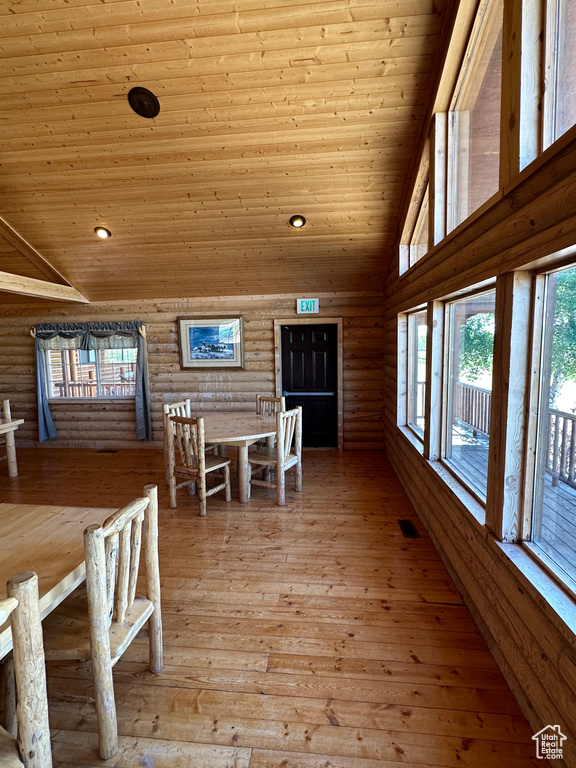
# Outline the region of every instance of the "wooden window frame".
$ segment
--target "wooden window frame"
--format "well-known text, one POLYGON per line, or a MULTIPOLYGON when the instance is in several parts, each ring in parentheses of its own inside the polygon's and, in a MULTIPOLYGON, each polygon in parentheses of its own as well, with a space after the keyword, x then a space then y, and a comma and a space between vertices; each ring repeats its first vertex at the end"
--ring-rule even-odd
MULTIPOLYGON (((446 298, 441 302, 443 321, 442 335, 443 339, 442 364, 442 391, 440 413, 439 438, 440 445, 439 460, 443 466, 486 512, 487 507, 488 489, 486 499, 482 497, 477 488, 459 472, 446 456, 448 436, 448 426, 451 409, 451 402, 449 398, 449 385, 450 377, 449 372, 450 360, 450 322, 448 318, 449 307, 453 304, 477 296, 492 292, 496 287, 496 283, 471 289, 446 298)), ((490 434, 488 450, 488 461, 492 450, 492 442, 490 434)), ((493 358, 493 381, 494 379, 494 356, 493 358)), ((495 334, 494 351, 496 344, 496 328, 495 334)))
MULTIPOLYGON (((429 173, 429 144, 428 139, 425 144, 419 164, 419 168, 410 204, 404 223, 399 248, 399 275, 403 274, 413 267, 416 262, 412 262, 413 238, 418 225, 425 198, 428 193, 428 217, 429 223, 432 214, 433 202, 430 194, 429 173)), ((430 238, 430 223, 428 229, 428 252, 432 246, 430 238)))
POLYGON ((543 336, 544 326, 544 318, 548 298, 547 281, 549 275, 567 268, 576 268, 576 262, 572 258, 571 263, 532 273, 533 287, 530 316, 529 356, 526 364, 528 381, 526 434, 523 461, 523 495, 518 516, 518 534, 517 541, 536 563, 572 596, 576 599, 576 578, 570 578, 555 561, 531 541, 534 513, 536 476, 538 461, 539 440, 538 427, 541 416, 541 375, 544 340, 543 336))
MULTIPOLYGON (((426 392, 428 388, 428 382, 426 379, 425 386, 424 413, 425 426, 421 434, 412 422, 410 422, 411 400, 410 359, 414 353, 413 340, 410 335, 410 318, 423 312, 427 312, 427 305, 423 305, 418 308, 413 309, 405 313, 406 323, 406 342, 405 365, 406 386, 405 387, 405 416, 404 425, 415 437, 423 446, 425 442, 427 433, 426 410, 426 392)), ((426 361, 428 361, 428 328, 427 333, 426 356, 426 361)), ((426 365, 426 375, 428 372, 428 365, 426 365)))
MULTIPOLYGON (((497 0, 481 0, 475 15, 473 24, 469 35, 463 60, 460 67, 447 112, 446 165, 445 194, 446 216, 446 233, 452 232, 476 212, 470 212, 459 221, 457 216, 463 207, 467 209, 467 202, 456 202, 455 189, 461 194, 463 189, 468 195, 468 183, 462 183, 459 173, 463 155, 467 156, 467 142, 463 137, 469 135, 469 111, 457 108, 459 104, 472 90, 480 88, 484 77, 478 78, 483 54, 489 41, 488 32, 492 30, 492 24, 495 18, 497 0)), ((488 200, 499 193, 501 172, 499 167, 499 175, 496 189, 488 200)), ((502 143, 502 130, 500 129, 499 147, 502 143)), ((503 21, 503 39, 504 37, 504 19, 503 21)), ((484 62, 482 66, 486 66, 488 62, 484 62)), ((500 122, 502 124, 502 108, 500 122)))

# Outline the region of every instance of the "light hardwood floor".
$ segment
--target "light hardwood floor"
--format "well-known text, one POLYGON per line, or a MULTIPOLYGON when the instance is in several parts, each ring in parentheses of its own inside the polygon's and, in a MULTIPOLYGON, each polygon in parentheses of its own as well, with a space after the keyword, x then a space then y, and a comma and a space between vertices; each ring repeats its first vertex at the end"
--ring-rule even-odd
POLYGON ((104 763, 96 755, 95 717, 89 667, 86 663, 49 664, 50 713, 56 768, 110 765, 119 768, 351 768, 436 767, 521 768, 536 762, 530 729, 383 453, 304 452, 304 492, 296 494, 289 483, 286 507, 277 508, 273 491, 256 487, 249 505, 239 505, 235 488, 230 505, 219 496, 209 498, 207 518, 198 517, 197 499, 181 495, 177 510, 169 510, 160 451, 121 451, 116 453, 51 448, 18 450, 20 477, 12 479, 0 472, 0 500, 118 507, 141 493, 144 483, 157 482, 160 493, 160 535, 166 668, 157 677, 147 671, 147 641, 135 642, 114 671, 121 740, 118 756, 104 763), (422 538, 403 539, 396 519, 409 518, 415 521, 422 538))

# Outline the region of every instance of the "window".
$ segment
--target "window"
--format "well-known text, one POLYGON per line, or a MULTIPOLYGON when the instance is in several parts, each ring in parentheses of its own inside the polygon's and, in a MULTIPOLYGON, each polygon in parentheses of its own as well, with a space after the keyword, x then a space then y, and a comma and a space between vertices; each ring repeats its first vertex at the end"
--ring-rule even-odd
POLYGON ((399 254, 399 269, 401 275, 405 272, 424 256, 428 252, 430 245, 428 240, 429 226, 429 141, 426 140, 419 163, 418 170, 412 194, 410 205, 403 223, 399 254))
POLYGON ((67 349, 63 350, 45 350, 48 384, 48 396, 53 399, 70 398, 135 397, 135 378, 137 349, 133 348, 88 350, 67 349))
POLYGON ((409 246, 409 267, 412 266, 426 254, 429 248, 428 238, 429 216, 429 188, 427 185, 424 195, 409 246))
POLYGON ((576 31, 576 4, 570 0, 551 0, 547 3, 546 26, 545 81, 544 106, 544 147, 550 145, 576 123, 576 49, 574 42, 576 31))
POLYGON ((487 483, 494 333, 495 317, 495 290, 448 303, 447 311, 446 408, 444 418, 444 458, 447 465, 484 501, 486 497, 487 483))
POLYGON ((576 588, 576 266, 546 277, 545 302, 540 363, 539 398, 536 463, 531 539, 537 553, 550 561, 567 576, 576 588))
POLYGON ((449 112, 448 129, 449 162, 448 167, 447 222, 448 232, 456 227, 499 190, 500 129, 502 61, 503 0, 490 0, 481 6, 468 46, 449 112))
POLYGON ((424 410, 426 381, 426 355, 427 333, 427 313, 425 309, 408 315, 407 395, 407 423, 418 436, 423 440, 425 427, 425 414, 424 410))

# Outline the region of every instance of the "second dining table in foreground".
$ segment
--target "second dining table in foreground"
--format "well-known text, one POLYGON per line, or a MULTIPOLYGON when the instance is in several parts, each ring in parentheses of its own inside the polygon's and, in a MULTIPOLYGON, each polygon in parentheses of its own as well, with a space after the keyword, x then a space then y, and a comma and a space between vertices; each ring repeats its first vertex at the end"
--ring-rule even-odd
POLYGON ((275 416, 266 416, 245 412, 236 413, 213 413, 205 416, 205 442, 224 446, 229 445, 238 447, 238 465, 239 497, 240 503, 248 503, 250 496, 250 469, 248 461, 248 447, 262 439, 274 438, 276 434, 276 421, 275 416))
MULTIPOLYGON (((84 544, 83 532, 88 525, 102 523, 115 509, 93 508, 52 505, 1 503, 0 508, 0 519, 2 523, 2 545, 0 553, 0 585, 4 584, 14 574, 21 571, 34 571, 38 574, 41 617, 44 618, 85 579, 84 544)), ((9 627, 1 627, 0 632, 0 660, 11 648, 11 633, 9 627)))

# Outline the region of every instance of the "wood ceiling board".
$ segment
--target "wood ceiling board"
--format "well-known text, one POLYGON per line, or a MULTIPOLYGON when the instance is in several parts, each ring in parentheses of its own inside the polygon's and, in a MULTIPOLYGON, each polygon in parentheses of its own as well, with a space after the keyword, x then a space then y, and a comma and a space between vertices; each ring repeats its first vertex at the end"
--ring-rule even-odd
POLYGON ((109 1, 105 4, 84 2, 67 2, 65 8, 55 6, 50 0, 27 5, 21 1, 7 4, 8 11, 5 15, 2 37, 42 35, 39 45, 50 45, 52 35, 58 39, 57 33, 68 35, 71 39, 83 29, 97 28, 98 41, 101 45, 105 42, 100 39, 108 30, 131 24, 131 35, 137 35, 139 26, 163 25, 164 37, 174 35, 175 21, 189 22, 194 30, 228 20, 236 32, 247 31, 239 28, 251 22, 255 30, 283 28, 296 25, 310 25, 320 13, 323 25, 333 20, 350 21, 367 17, 371 18, 375 8, 381 15, 398 16, 429 14, 439 10, 438 4, 432 0, 336 0, 329 2, 306 3, 283 0, 267 0, 263 9, 261 0, 243 0, 241 11, 236 0, 209 0, 175 4, 169 0, 151 2, 134 0, 115 3, 109 1), (81 6, 77 11, 73 5, 81 6), (26 10, 35 11, 28 14, 26 10))
MULTIPOLYGON (((0 236, 0 271, 11 273, 41 280, 46 278, 44 273, 28 259, 24 256, 10 243, 4 238, 0 236)), ((0 295, 0 302, 4 297, 0 295)))
MULTIPOLYGON (((185 126, 155 126, 146 131, 130 129, 119 131, 94 131, 72 134, 67 137, 66 156, 70 156, 73 147, 80 151, 88 146, 92 152, 97 152, 100 147, 107 153, 115 153, 119 145, 129 145, 137 138, 140 152, 162 151, 165 146, 170 147, 177 143, 184 151, 187 146, 198 147, 199 139, 207 137, 226 137, 227 141, 243 142, 245 136, 257 137, 261 133, 293 138, 296 132, 306 138, 307 132, 315 136, 320 128, 326 137, 331 132, 335 135, 341 135, 345 132, 366 133, 376 131, 387 136, 405 135, 414 132, 414 107, 407 107, 402 112, 400 108, 384 109, 373 109, 369 111, 350 111, 342 113, 308 114, 289 117, 270 117, 246 120, 220 122, 210 119, 185 126)), ((56 159, 63 150, 63 141, 60 135, 21 136, 11 139, 11 154, 6 154, 6 161, 19 152, 28 151, 45 154, 49 152, 50 159, 56 159)))
POLYGON ((368 17, 335 22, 326 8, 331 3, 317 3, 317 8, 324 8, 324 14, 313 14, 314 3, 302 5, 302 15, 292 12, 285 15, 271 10, 261 10, 259 19, 245 25, 246 29, 239 28, 243 13, 200 16, 186 24, 173 20, 160 24, 154 22, 99 28, 95 25, 83 32, 58 32, 9 38, 3 33, 0 51, 17 62, 17 76, 27 75, 48 68, 55 73, 66 72, 91 71, 102 66, 104 59, 108 67, 134 65, 202 58, 215 55, 221 50, 227 55, 290 49, 295 52, 313 46, 342 45, 343 35, 348 43, 392 40, 440 33, 442 13, 425 13, 393 17, 386 14, 386 1, 373 6, 365 15, 355 10, 355 14, 368 17), (258 28, 269 22, 269 29, 258 28))
POLYGON ((313 3, 284 0, 244 0, 239 12, 233 0, 187 3, 151 0, 98 3, 25 0, 0 11, 0 51, 5 53, 0 84, 7 108, 0 120, 1 160, 0 211, 24 237, 92 300, 146 296, 214 295, 214 265, 227 272, 220 281, 224 293, 276 293, 287 288, 285 280, 317 290, 328 280, 340 290, 373 288, 393 250, 401 194, 425 103, 444 10, 444 0, 329 0, 313 3), (129 110, 126 95, 135 83, 151 88, 160 98, 161 112, 155 120, 144 120, 129 110), (285 222, 295 211, 308 217, 306 229, 292 233, 285 222), (101 223, 113 232, 112 241, 97 242, 92 228, 101 223))

